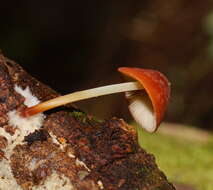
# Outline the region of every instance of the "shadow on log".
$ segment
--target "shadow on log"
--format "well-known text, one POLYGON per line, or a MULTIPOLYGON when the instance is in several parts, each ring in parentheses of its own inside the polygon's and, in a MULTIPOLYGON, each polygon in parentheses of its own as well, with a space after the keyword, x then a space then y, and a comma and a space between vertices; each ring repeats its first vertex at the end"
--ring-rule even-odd
POLYGON ((121 119, 114 118, 106 121, 98 121, 91 116, 77 109, 71 105, 45 113, 45 117, 41 127, 26 131, 23 126, 19 128, 10 125, 8 113, 13 110, 18 110, 24 107, 25 98, 15 90, 15 86, 24 89, 28 87, 32 94, 41 101, 47 100, 60 95, 56 92, 29 75, 16 63, 7 59, 2 55, 0 55, 0 156, 0 189, 15 190, 80 190, 99 190, 103 189, 108 190, 174 190, 173 185, 168 182, 166 176, 158 169, 153 155, 147 154, 144 150, 140 148, 137 142, 137 137, 134 130, 121 119), (27 135, 22 135, 24 130, 27 135))

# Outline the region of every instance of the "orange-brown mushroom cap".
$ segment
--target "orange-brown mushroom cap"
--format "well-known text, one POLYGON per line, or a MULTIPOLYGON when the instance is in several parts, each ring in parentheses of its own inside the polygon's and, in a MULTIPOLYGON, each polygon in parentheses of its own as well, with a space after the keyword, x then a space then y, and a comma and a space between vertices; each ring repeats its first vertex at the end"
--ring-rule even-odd
POLYGON ((163 117, 165 113, 170 95, 170 84, 167 78, 163 74, 158 71, 154 70, 137 68, 121 67, 122 68, 118 68, 118 71, 125 75, 138 81, 139 81, 144 88, 150 99, 151 100, 155 116, 156 116, 156 128, 153 130, 156 130, 162 120, 163 117))

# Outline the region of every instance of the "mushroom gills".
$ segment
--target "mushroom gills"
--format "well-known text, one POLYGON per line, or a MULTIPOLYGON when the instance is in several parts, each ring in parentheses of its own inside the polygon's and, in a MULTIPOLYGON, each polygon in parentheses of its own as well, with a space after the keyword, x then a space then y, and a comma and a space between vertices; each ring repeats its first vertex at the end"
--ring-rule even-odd
POLYGON ((138 124, 147 131, 150 132, 154 132, 156 129, 157 125, 156 120, 156 116, 153 110, 152 102, 151 101, 148 95, 144 92, 139 92, 142 94, 136 94, 133 92, 125 92, 127 99, 129 99, 130 103, 129 104, 129 109, 133 117, 138 124))

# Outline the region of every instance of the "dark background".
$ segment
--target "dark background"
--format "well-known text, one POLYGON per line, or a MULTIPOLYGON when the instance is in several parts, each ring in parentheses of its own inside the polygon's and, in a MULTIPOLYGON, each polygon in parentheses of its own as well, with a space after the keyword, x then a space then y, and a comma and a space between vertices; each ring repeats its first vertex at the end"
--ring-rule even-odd
MULTIPOLYGON (((1 1, 0 10, 0 48, 6 56, 18 62, 31 74, 58 91, 63 94, 79 90, 114 83, 121 82, 121 77, 116 68, 122 66, 140 67, 156 69, 167 75, 172 84, 172 97, 166 117, 166 121, 188 124, 212 130, 213 120, 213 84, 213 63, 212 59, 213 51, 213 6, 210 0, 196 0, 192 1, 184 0, 155 0, 151 1, 145 0, 113 0, 103 1, 99 0, 59 1, 42 0, 32 1, 1 1)), ((110 96, 94 99, 78 103, 79 107, 101 118, 109 118, 113 116, 122 117, 126 119, 131 119, 127 109, 127 104, 122 95, 110 95, 110 96)))

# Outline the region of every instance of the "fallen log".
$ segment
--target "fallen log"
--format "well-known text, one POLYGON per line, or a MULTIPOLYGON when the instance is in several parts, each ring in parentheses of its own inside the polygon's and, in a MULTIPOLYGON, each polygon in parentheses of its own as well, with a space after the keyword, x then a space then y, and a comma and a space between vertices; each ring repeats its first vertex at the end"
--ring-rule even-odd
POLYGON ((44 101, 59 96, 59 94, 24 71, 20 65, 0 55, 0 190, 67 190, 99 190, 103 189, 108 190, 175 190, 172 184, 168 182, 166 177, 157 167, 154 156, 139 147, 136 134, 132 127, 127 124, 121 119, 114 118, 106 121, 98 121, 91 116, 70 105, 49 111, 44 114, 36 116, 33 121, 23 121, 14 114, 14 110, 20 110, 33 102, 40 101, 44 101))

